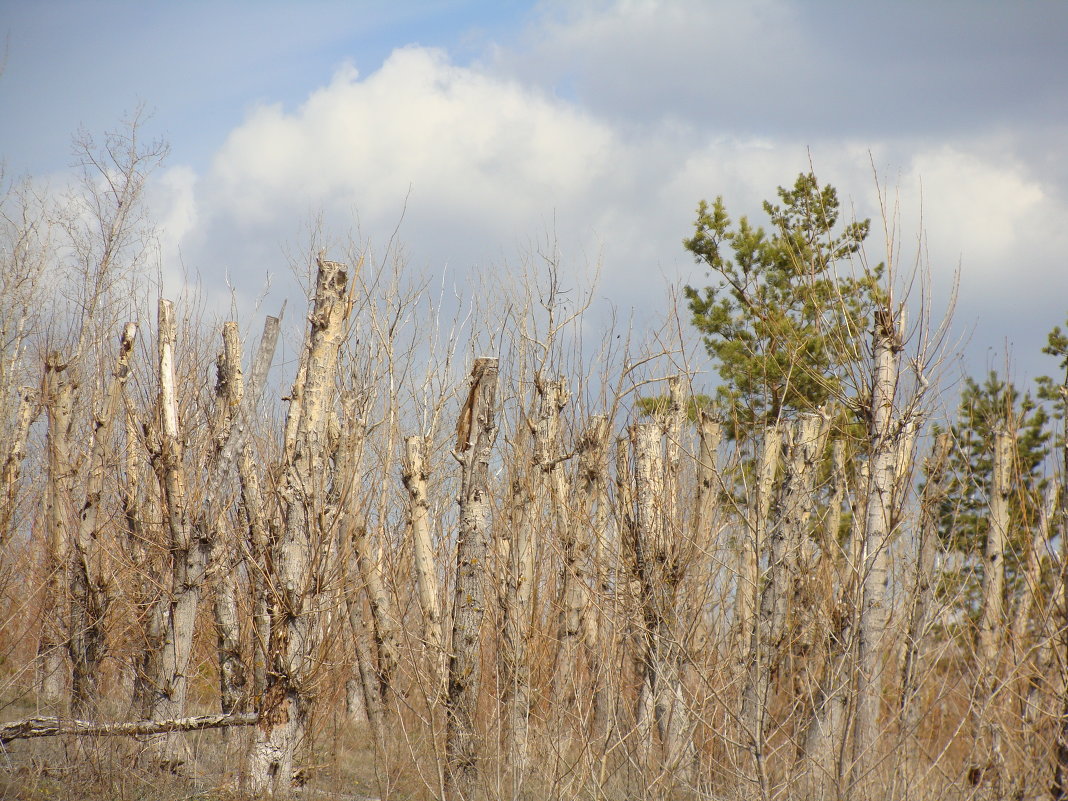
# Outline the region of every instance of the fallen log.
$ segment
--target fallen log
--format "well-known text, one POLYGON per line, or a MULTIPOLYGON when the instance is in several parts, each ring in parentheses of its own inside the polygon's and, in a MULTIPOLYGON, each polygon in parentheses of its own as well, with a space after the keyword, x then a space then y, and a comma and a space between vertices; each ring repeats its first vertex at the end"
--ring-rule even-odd
POLYGON ((150 735, 176 731, 188 731, 227 727, 252 725, 258 722, 258 713, 233 713, 196 716, 154 721, 148 720, 128 722, 96 722, 54 717, 32 717, 0 725, 0 745, 18 739, 66 735, 97 736, 131 736, 150 735))

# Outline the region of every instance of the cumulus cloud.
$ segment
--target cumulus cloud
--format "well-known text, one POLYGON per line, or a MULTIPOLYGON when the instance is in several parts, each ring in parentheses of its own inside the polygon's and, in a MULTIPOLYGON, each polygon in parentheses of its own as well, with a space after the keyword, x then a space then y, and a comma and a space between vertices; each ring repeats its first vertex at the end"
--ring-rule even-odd
MULTIPOLYGON (((879 214, 871 162, 891 186, 899 185, 904 221, 918 218, 921 188, 932 266, 963 264, 964 319, 995 308, 1007 294, 1042 280, 1058 282, 1036 243, 1041 226, 1065 209, 1009 147, 991 148, 988 138, 920 141, 906 137, 808 137, 771 130, 759 137, 722 128, 705 131, 666 112, 639 126, 589 108, 490 60, 461 66, 437 49, 408 47, 394 51, 377 70, 364 75, 345 65, 294 109, 268 104, 255 106, 225 140, 203 176, 181 169, 167 174, 168 226, 189 267, 203 275, 224 269, 251 295, 259 291, 268 265, 278 274, 283 243, 302 247, 308 220, 316 214, 335 236, 354 235, 383 245, 403 218, 399 237, 414 268, 447 275, 462 296, 478 292, 471 270, 518 262, 530 243, 556 237, 564 257, 565 279, 603 258, 600 296, 622 308, 662 309, 667 284, 707 280, 680 245, 690 229, 697 200, 723 194, 734 216, 749 214, 761 221, 760 201, 813 164, 821 180, 838 185, 846 205, 862 217, 879 214)), ((573 34, 576 45, 591 37, 585 27, 653 24, 654 2, 612 5, 604 20, 580 13, 573 34)), ((781 6, 768 0, 746 13, 770 13, 781 6)), ((950 270, 935 270, 944 287, 950 270)))

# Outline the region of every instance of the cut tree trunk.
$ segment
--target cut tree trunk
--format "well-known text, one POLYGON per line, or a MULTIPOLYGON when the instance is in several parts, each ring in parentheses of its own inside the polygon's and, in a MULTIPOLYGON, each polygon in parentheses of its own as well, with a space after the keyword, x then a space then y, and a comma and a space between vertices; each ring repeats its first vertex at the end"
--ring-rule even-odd
POLYGON ((895 408, 895 400, 901 347, 897 320, 888 307, 876 312, 873 334, 873 348, 875 365, 869 413, 870 470, 860 580, 860 602, 857 650, 856 719, 854 735, 854 763, 851 781, 853 787, 874 778, 874 768, 878 764, 879 718, 884 680, 883 657, 886 650, 889 612, 887 585, 889 574, 889 551, 895 531, 893 501, 895 494, 898 441, 902 426, 895 408))
POLYGON ((89 462, 84 502, 81 509, 77 528, 72 544, 70 576, 71 588, 71 608, 68 646, 72 665, 71 712, 74 717, 93 717, 99 700, 98 681, 106 648, 105 618, 110 604, 110 590, 103 563, 105 557, 101 533, 100 508, 107 461, 107 448, 115 419, 121 409, 122 393, 129 374, 136 329, 135 323, 127 323, 123 330, 114 369, 105 393, 102 409, 93 422, 89 451, 89 462))
POLYGON ((252 713, 205 715, 165 720, 147 720, 127 722, 98 722, 56 717, 33 717, 0 725, 0 746, 14 740, 64 735, 87 736, 143 736, 171 732, 204 730, 209 729, 252 725, 257 722, 257 716, 252 713))
POLYGON ((976 752, 968 772, 978 788, 978 798, 991 799, 1003 797, 1003 786, 1006 780, 1001 726, 998 720, 998 695, 1001 683, 1000 659, 1004 625, 1005 557, 1010 525, 1010 501, 1014 463, 1015 437, 1002 426, 995 431, 993 469, 989 500, 989 524, 984 551, 982 589, 983 602, 978 635, 978 662, 979 674, 977 703, 973 705, 974 725, 977 734, 976 752))
POLYGON ((430 526, 427 484, 430 474, 428 460, 428 439, 420 434, 405 438, 405 457, 402 464, 402 482, 408 494, 408 506, 409 524, 413 547, 413 561, 418 599, 423 617, 424 642, 431 669, 431 681, 435 688, 434 697, 443 699, 445 690, 445 655, 442 632, 442 615, 439 597, 439 586, 430 526))
POLYGON ((915 572, 910 596, 911 604, 902 668, 902 686, 901 705, 904 735, 911 738, 914 734, 920 718, 920 706, 917 702, 923 657, 922 647, 927 635, 935 586, 935 565, 939 544, 938 535, 939 509, 946 492, 946 467, 952 440, 948 431, 938 435, 926 464, 926 479, 920 504, 920 515, 915 572))
POLYGON ((74 493, 74 470, 70 450, 70 436, 73 417, 75 387, 66 371, 67 365, 60 362, 58 353, 52 352, 46 358, 42 397, 48 418, 46 482, 44 500, 44 513, 46 536, 46 608, 38 650, 38 681, 40 697, 49 706, 57 708, 65 696, 66 679, 64 646, 67 640, 66 621, 66 588, 70 581, 70 557, 73 513, 70 506, 74 493))
MULTIPOLYGON (((665 510, 675 504, 667 500, 666 489, 675 484, 676 467, 665 463, 662 439, 664 427, 673 430, 669 420, 667 427, 660 423, 637 423, 631 429, 635 460, 635 519, 632 562, 639 588, 643 627, 643 679, 637 712, 639 751, 643 761, 647 761, 652 745, 652 725, 655 721, 663 752, 663 767, 668 771, 688 774, 696 754, 693 743, 693 729, 683 681, 686 658, 678 618, 678 593, 684 567, 680 562, 679 546, 665 516, 665 510)), ((671 459, 678 458, 672 446, 668 451, 671 459)))
POLYGON ((26 456, 26 448, 30 425, 37 416, 40 406, 37 392, 34 388, 24 386, 19 388, 19 403, 14 427, 4 462, 0 467, 0 549, 4 545, 12 532, 12 525, 15 520, 18 497, 19 479, 22 463, 26 456))
POLYGON ((495 403, 498 371, 497 358, 480 358, 475 360, 471 375, 469 392, 458 421, 455 455, 461 466, 460 508, 457 541, 452 643, 448 669, 445 801, 470 801, 475 795, 479 774, 479 748, 476 730, 476 714, 481 682, 481 631, 485 607, 485 575, 488 546, 490 504, 489 489, 489 460, 497 432, 495 403))
MULTIPOLYGON (((164 632, 150 713, 152 719, 161 720, 184 716, 188 687, 188 675, 196 617, 206 570, 210 545, 203 531, 193 525, 186 502, 187 480, 183 463, 183 445, 178 410, 175 345, 177 334, 173 303, 160 298, 158 310, 158 363, 160 427, 158 444, 154 459, 163 499, 163 517, 168 536, 172 575, 170 593, 160 601, 164 632)), ((152 740, 152 750, 162 766, 173 770, 185 763, 188 756, 185 741, 174 733, 168 733, 152 740)))
POLYGON ((292 439, 287 439, 279 491, 283 517, 279 539, 274 548, 268 580, 271 610, 271 624, 266 685, 260 701, 259 721, 249 753, 247 779, 253 793, 289 795, 296 747, 305 726, 311 701, 311 682, 317 667, 319 620, 324 578, 321 569, 329 545, 319 514, 324 502, 322 481, 327 460, 327 425, 335 383, 337 361, 351 304, 347 293, 348 277, 342 264, 319 259, 313 306, 302 361, 294 391, 286 425, 287 436, 292 429, 292 439))
POLYGON ((787 459, 775 506, 766 522, 768 562, 760 594, 760 602, 750 647, 750 665, 743 702, 743 718, 749 728, 757 778, 762 786, 766 785, 765 752, 773 675, 784 655, 783 643, 792 604, 798 601, 801 578, 801 552, 812 510, 816 464, 822 448, 823 418, 816 414, 806 414, 798 420, 786 440, 787 459))
POLYGON ((589 603, 588 597, 583 615, 583 636, 590 654, 590 679, 593 689, 592 735, 597 736, 608 731, 610 695, 607 685, 608 675, 611 629, 607 622, 607 605, 613 589, 612 569, 616 549, 609 538, 610 511, 607 488, 608 465, 607 461, 610 429, 608 418, 604 415, 596 415, 591 420, 579 443, 579 461, 577 481, 577 536, 584 537, 588 547, 592 546, 591 558, 593 563, 592 580, 597 603, 589 603))

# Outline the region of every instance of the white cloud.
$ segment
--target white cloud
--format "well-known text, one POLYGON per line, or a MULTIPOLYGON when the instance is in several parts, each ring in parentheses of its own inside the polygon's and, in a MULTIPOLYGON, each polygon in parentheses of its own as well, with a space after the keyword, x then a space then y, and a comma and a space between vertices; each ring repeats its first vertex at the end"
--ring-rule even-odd
MULTIPOLYGON (((942 265, 964 264, 965 319, 995 304, 1009 291, 1052 276, 1035 234, 1060 208, 1005 146, 993 149, 981 138, 953 142, 825 137, 814 142, 772 131, 753 137, 718 130, 706 133, 666 116, 636 128, 524 83, 490 64, 459 66, 440 50, 410 47, 395 50, 379 69, 363 77, 347 65, 292 111, 277 105, 259 105, 231 132, 200 179, 185 171, 167 173, 173 205, 167 224, 193 271, 225 268, 250 295, 261 290, 265 266, 279 273, 281 244, 301 246, 308 218, 320 212, 326 229, 342 239, 359 222, 359 236, 383 244, 404 214, 400 237, 415 268, 439 273, 447 266, 460 294, 470 298, 479 288, 467 285, 470 268, 520 261, 527 243, 557 236, 565 259, 565 277, 603 254, 601 293, 623 308, 663 309, 666 282, 703 282, 705 277, 680 245, 690 229, 697 200, 723 194, 734 217, 749 213, 762 223, 760 201, 813 164, 822 181, 838 185, 845 206, 861 216, 878 216, 871 160, 900 188, 904 223, 918 216, 920 184, 936 282, 947 283, 942 265)), ((655 3, 614 5, 611 13, 646 20, 655 3)), ((580 14, 579 25, 597 25, 595 18, 580 14)))
POLYGON ((585 188, 610 175, 618 144, 611 130, 574 108, 508 82, 451 64, 442 52, 412 47, 395 51, 380 69, 362 81, 350 66, 338 71, 329 85, 314 92, 295 114, 287 114, 278 106, 260 107, 233 133, 216 157, 209 181, 216 207, 225 207, 241 223, 259 223, 299 206, 344 203, 358 205, 363 213, 395 218, 410 187, 414 204, 447 210, 452 218, 485 216, 525 228, 532 216, 558 205, 570 204, 585 188))
POLYGON ((974 266, 969 277, 983 280, 995 279, 1013 268, 1014 255, 1023 243, 1020 236, 1030 229, 1030 222, 1049 200, 1039 184, 1025 176, 1019 166, 1009 163, 993 163, 974 153, 963 152, 955 147, 947 145, 916 155, 903 182, 912 189, 906 202, 918 209, 920 202, 918 190, 921 186, 925 220, 929 235, 942 251, 957 246, 966 262, 974 266))

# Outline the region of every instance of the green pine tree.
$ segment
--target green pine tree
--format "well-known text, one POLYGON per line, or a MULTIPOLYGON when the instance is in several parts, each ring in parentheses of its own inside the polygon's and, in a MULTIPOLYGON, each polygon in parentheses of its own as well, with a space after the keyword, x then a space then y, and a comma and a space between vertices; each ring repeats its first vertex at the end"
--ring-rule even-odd
POLYGON ((1014 437, 1013 491, 1010 497, 1010 522, 1005 564, 1009 588, 1015 585, 1020 564, 1025 560, 1036 525, 1046 480, 1043 474, 1044 463, 1049 453, 1049 415, 1030 393, 1022 393, 991 370, 982 384, 969 377, 965 379, 955 423, 950 427, 955 446, 950 455, 948 489, 941 510, 941 535, 947 548, 961 555, 963 569, 947 589, 962 591, 967 605, 975 602, 981 560, 989 527, 989 494, 993 473, 995 431, 1002 426, 1014 437))
POLYGON ((694 235, 683 243, 716 282, 714 286, 684 288, 694 322, 721 378, 716 398, 733 437, 786 413, 816 408, 843 396, 848 366, 860 359, 870 326, 871 310, 879 299, 883 265, 857 275, 837 267, 858 253, 871 227, 868 220, 839 225, 840 206, 836 190, 830 185, 820 186, 814 174, 800 174, 792 188, 778 188, 779 203, 763 203, 770 227, 754 227, 745 216, 734 225, 720 196, 711 206, 703 200, 698 206, 694 235))

